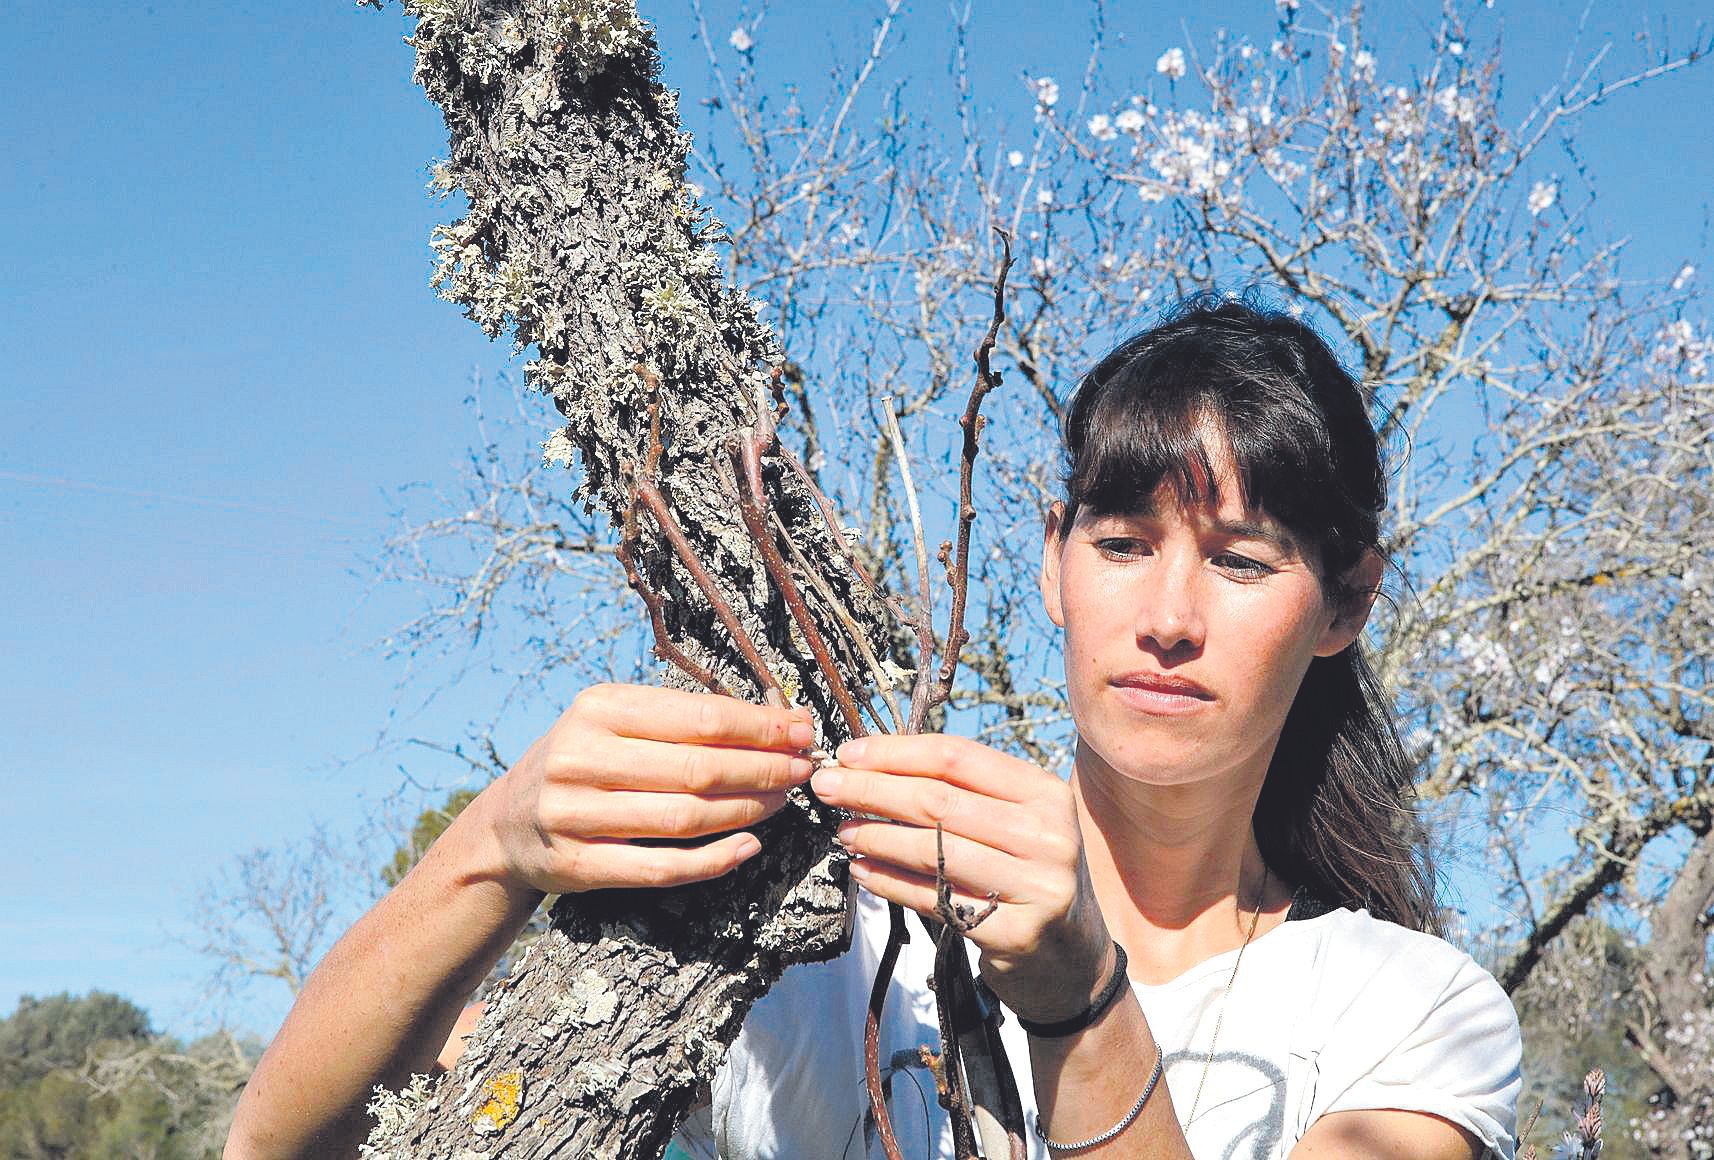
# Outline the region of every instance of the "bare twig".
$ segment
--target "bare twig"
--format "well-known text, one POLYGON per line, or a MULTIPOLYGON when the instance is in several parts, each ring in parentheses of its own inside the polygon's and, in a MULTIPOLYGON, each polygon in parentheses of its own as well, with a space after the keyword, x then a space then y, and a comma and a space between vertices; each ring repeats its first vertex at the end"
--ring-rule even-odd
POLYGON ((892 982, 899 954, 909 937, 902 907, 889 902, 889 935, 873 981, 866 1013, 864 1043, 865 1081, 877 1133, 888 1160, 902 1160, 886 1104, 879 1068, 879 1031, 887 992, 892 982))
POLYGON ((919 502, 909 463, 908 450, 899 427, 891 397, 880 400, 899 468, 908 506, 918 582, 918 597, 916 607, 907 611, 902 604, 895 603, 895 610, 914 631, 918 645, 918 659, 906 732, 922 733, 929 714, 936 643, 932 623, 933 602, 926 544, 919 502))
POLYGON ((838 708, 853 736, 864 736, 868 732, 838 663, 834 660, 781 555, 763 510, 768 503, 761 475, 760 456, 775 445, 774 415, 760 399, 756 424, 747 435, 740 437, 734 451, 740 513, 751 539, 761 554, 766 568, 817 663, 838 708))
POLYGON ((960 489, 956 546, 948 572, 951 595, 951 607, 937 683, 934 687, 933 704, 944 704, 950 696, 961 652, 969 636, 964 624, 969 582, 969 552, 972 526, 977 514, 973 496, 974 464, 979 451, 983 420, 979 412, 987 394, 1000 384, 1001 376, 991 368, 991 356, 999 329, 1005 321, 1004 303, 1007 275, 1013 263, 1010 236, 1005 230, 995 227, 1002 246, 1002 261, 993 286, 993 313, 990 325, 974 356, 977 373, 960 425, 963 431, 960 464, 960 489))
POLYGON ((634 472, 630 498, 621 522, 621 537, 616 553, 624 569, 628 584, 644 601, 654 635, 653 652, 663 660, 674 665, 710 692, 730 696, 731 692, 707 667, 689 656, 674 642, 666 625, 662 598, 643 577, 635 559, 639 530, 637 516, 639 493, 642 483, 653 478, 658 471, 662 448, 659 425, 658 379, 640 364, 636 369, 650 387, 650 400, 647 406, 650 432, 645 461, 641 472, 634 472))

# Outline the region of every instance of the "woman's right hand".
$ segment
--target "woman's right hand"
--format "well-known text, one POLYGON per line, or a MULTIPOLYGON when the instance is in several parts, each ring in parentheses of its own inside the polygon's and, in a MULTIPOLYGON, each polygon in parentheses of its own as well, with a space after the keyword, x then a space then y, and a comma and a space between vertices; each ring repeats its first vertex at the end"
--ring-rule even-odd
POLYGON ((787 790, 808 781, 813 765, 805 753, 815 741, 808 712, 759 706, 726 697, 643 686, 610 684, 589 687, 511 770, 481 795, 506 883, 554 894, 614 887, 672 886, 724 875, 761 849, 754 834, 735 832, 754 825, 783 807, 787 790), (639 844, 638 839, 692 840, 722 834, 710 841, 681 845, 639 844))

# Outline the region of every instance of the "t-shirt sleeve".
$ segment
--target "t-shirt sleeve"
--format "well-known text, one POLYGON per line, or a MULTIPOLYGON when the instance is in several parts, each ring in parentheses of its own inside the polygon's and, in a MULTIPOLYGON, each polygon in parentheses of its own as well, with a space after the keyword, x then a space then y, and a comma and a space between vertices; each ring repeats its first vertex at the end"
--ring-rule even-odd
POLYGON ((1323 1109, 1323 1113, 1365 1109, 1393 1109, 1429 1113, 1471 1131, 1493 1153, 1510 1160, 1515 1152, 1516 1108, 1521 1088, 1521 1033, 1513 1004, 1496 980, 1466 957, 1428 1012, 1369 1071, 1350 1084, 1323 1109))

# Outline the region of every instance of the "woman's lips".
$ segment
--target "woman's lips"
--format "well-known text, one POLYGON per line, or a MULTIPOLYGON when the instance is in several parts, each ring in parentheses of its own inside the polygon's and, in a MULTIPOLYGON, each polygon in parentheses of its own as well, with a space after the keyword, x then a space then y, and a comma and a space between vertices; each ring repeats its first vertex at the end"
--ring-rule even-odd
POLYGON ((1157 674, 1139 673, 1120 676, 1111 682, 1121 701, 1133 709, 1153 714, 1168 715, 1195 712, 1215 699, 1213 695, 1203 687, 1188 679, 1157 674))

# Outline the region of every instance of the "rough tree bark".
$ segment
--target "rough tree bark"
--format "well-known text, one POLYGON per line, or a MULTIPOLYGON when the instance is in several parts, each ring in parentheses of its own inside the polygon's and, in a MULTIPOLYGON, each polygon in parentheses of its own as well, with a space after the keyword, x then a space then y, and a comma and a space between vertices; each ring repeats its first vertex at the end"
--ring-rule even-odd
POLYGON ((1709 1038, 1714 1029, 1714 983, 1710 983, 1707 951, 1710 927, 1714 924, 1714 829, 1697 827, 1678 876, 1650 918, 1651 938, 1643 948, 1638 1017, 1627 1026, 1626 1036, 1658 1078, 1661 1086, 1640 1130, 1653 1156, 1703 1160, 1714 1151, 1714 1061, 1710 1060, 1709 1038))
MULTIPOLYGON (((744 482, 735 447, 771 421, 770 374, 781 353, 745 295, 724 285, 710 243, 721 230, 697 205, 683 179, 688 140, 679 130, 674 94, 660 86, 654 38, 628 0, 406 0, 415 22, 416 79, 445 113, 451 156, 434 170, 437 184, 469 198, 469 214, 435 233, 436 285, 495 337, 508 331, 538 354, 525 373, 567 419, 545 448, 550 459, 581 461, 581 498, 626 528, 639 586, 680 665, 668 680, 692 688, 691 670, 743 697, 786 696, 813 708, 829 746, 861 727, 822 676, 806 642, 803 608, 823 636, 841 644, 840 669, 856 674, 861 636, 875 653, 886 636, 884 606, 853 576, 847 548, 792 459, 775 448, 760 459, 767 513, 803 580, 795 621, 741 517, 744 482), (664 534, 675 522, 684 537, 677 551, 664 534), (713 585, 696 579, 694 563, 705 564, 713 585)), ((764 852, 730 877, 682 891, 592 893, 560 901, 551 928, 503 984, 452 1075, 377 1097, 367 1156, 657 1157, 717 1067, 748 1009, 789 963, 838 954, 848 935, 843 864, 829 854, 830 817, 802 795, 759 831, 764 852)))

